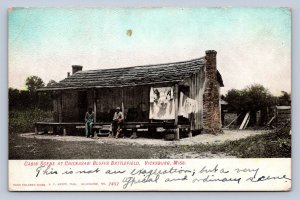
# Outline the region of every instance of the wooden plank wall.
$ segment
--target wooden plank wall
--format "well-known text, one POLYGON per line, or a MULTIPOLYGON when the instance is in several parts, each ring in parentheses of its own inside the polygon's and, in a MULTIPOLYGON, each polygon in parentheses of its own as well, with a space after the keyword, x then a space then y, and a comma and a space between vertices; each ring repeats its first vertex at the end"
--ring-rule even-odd
POLYGON ((291 120, 291 108, 287 108, 289 109, 277 109, 277 113, 276 124, 277 127, 281 127, 285 125, 287 122, 291 120))
POLYGON ((89 108, 93 108, 93 100, 94 102, 93 97, 94 99, 93 93, 93 89, 86 90, 87 92, 87 110, 89 108))
POLYGON ((189 97, 193 99, 197 100, 198 104, 198 109, 194 116, 194 121, 191 128, 193 130, 198 130, 203 128, 203 123, 202 125, 203 117, 203 97, 205 82, 205 73, 203 67, 199 72, 199 73, 193 75, 184 83, 187 84, 190 88, 189 97))
POLYGON ((62 92, 62 122, 82 122, 84 121, 84 117, 83 119, 79 119, 78 99, 78 92, 74 90, 75 91, 66 91, 62 92))
MULTIPOLYGON (((104 88, 96 90, 96 110, 97 122, 111 122, 116 106, 122 107, 122 89, 124 96, 123 94, 124 107, 125 111, 124 113, 127 121, 149 121, 149 96, 150 86, 139 86, 135 87, 115 88, 104 88)), ((71 91, 62 91, 62 112, 60 109, 60 95, 53 99, 53 110, 57 112, 57 119, 61 112, 62 117, 62 122, 82 122, 84 117, 80 117, 79 108, 78 96, 79 90, 73 90, 71 91)), ((87 108, 81 109, 84 115, 88 107, 93 107, 93 89, 87 90, 87 108)))
POLYGON ((121 107, 122 100, 121 95, 121 89, 119 88, 104 88, 102 89, 97 89, 97 106, 96 104, 97 110, 97 114, 96 112, 97 118, 97 122, 111 122, 113 117, 114 111, 114 110, 117 106, 121 107))
POLYGON ((148 121, 149 115, 149 96, 150 86, 137 86, 135 87, 113 88, 109 88, 97 89, 97 122, 108 122, 112 121, 114 111, 117 106, 122 108, 122 98, 124 103, 124 114, 127 121, 148 121), (122 95, 122 89, 123 91, 123 98, 122 95))
POLYGON ((58 96, 57 95, 53 95, 52 99, 53 105, 53 121, 55 122, 59 122, 59 110, 58 106, 59 106, 58 100, 58 96))
POLYGON ((124 88, 124 93, 123 91, 124 97, 124 104, 125 116, 127 121, 142 121, 146 122, 149 121, 149 114, 150 102, 149 104, 150 96, 149 98, 150 92, 150 86, 137 86, 135 87, 128 87, 124 88))
MULTIPOLYGON (((149 100, 150 86, 134 86, 136 87, 112 88, 106 88, 96 89, 96 104, 97 112, 96 110, 97 122, 111 122, 112 120, 115 109, 118 106, 122 108, 122 89, 123 91, 124 112, 126 121, 136 121, 145 122, 149 121, 149 109, 150 105, 149 100)), ((188 96, 198 101, 198 110, 195 117, 192 129, 202 129, 203 105, 203 96, 205 81, 205 75, 203 69, 197 74, 193 75, 184 83, 190 87, 188 96)), ((81 122, 85 119, 79 118, 78 93, 77 89, 70 91, 62 91, 62 122, 81 122)), ((93 107, 93 89, 87 90, 87 107, 93 107)), ((54 109, 60 112, 59 94, 54 103, 54 109)), ((171 85, 155 85, 158 87, 170 86, 171 85)))

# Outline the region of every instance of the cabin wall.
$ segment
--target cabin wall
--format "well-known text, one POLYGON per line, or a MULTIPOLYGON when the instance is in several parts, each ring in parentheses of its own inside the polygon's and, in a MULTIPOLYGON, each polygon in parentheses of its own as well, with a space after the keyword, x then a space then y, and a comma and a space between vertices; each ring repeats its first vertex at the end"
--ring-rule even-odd
POLYGON ((96 103, 96 122, 111 122, 113 117, 114 112, 116 107, 120 107, 122 110, 122 103, 123 101, 124 115, 126 121, 145 122, 149 121, 149 111, 150 105, 149 101, 150 89, 151 86, 134 86, 136 87, 113 88, 108 88, 80 90, 72 90, 59 92, 53 99, 53 109, 55 114, 55 118, 57 122, 84 122, 84 117, 86 112, 89 107, 94 108, 94 98, 96 103))
MULTIPOLYGON (((142 122, 149 121, 149 98, 150 86, 134 86, 136 87, 112 88, 105 88, 97 89, 97 96, 96 100, 97 104, 97 122, 111 122, 113 117, 114 112, 116 107, 120 107, 122 110, 122 102, 123 102, 125 121, 140 121, 142 122)), ((92 107, 92 97, 89 103, 92 107)))
MULTIPOLYGON (((55 118, 57 122, 84 122, 84 117, 88 107, 95 108, 94 101, 96 105, 96 122, 111 122, 115 111, 116 107, 124 108, 124 112, 125 120, 129 122, 149 122, 150 96, 150 84, 145 86, 141 86, 118 88, 105 88, 97 89, 75 90, 59 91, 53 100, 53 107, 55 118)), ((204 85, 204 81, 202 70, 187 80, 189 89, 184 93, 199 102, 198 111, 195 115, 193 126, 192 129, 202 129, 202 117, 203 113, 202 104, 202 95, 203 93, 201 89, 204 85)), ((157 85, 153 85, 153 87, 169 87, 175 85, 165 84, 161 84, 157 85)))
POLYGON ((124 99, 124 114, 125 112, 126 121, 132 121, 145 122, 149 121, 149 116, 150 102, 149 104, 150 96, 149 98, 150 92, 150 86, 137 86, 135 87, 127 87, 123 89, 124 99))
POLYGON ((87 106, 86 111, 89 109, 87 108, 93 108, 94 100, 94 93, 93 95, 94 91, 95 90, 90 89, 88 90, 86 90, 87 96, 87 103, 86 108, 87 106))
POLYGON ((61 93, 59 92, 55 92, 52 97, 53 99, 53 116, 54 122, 62 122, 62 108, 61 93))
POLYGON ((122 99, 121 94, 122 90, 119 88, 103 88, 95 90, 97 94, 96 101, 97 109, 96 114, 97 118, 96 121, 99 122, 111 122, 113 117, 114 111, 117 106, 120 107, 122 106, 122 99))
POLYGON ((58 105, 59 107, 58 100, 58 94, 57 96, 54 92, 54 94, 52 94, 52 98, 53 110, 53 121, 55 122, 59 122, 59 114, 58 105))
POLYGON ((186 80, 184 84, 189 86, 189 94, 184 94, 195 100, 198 102, 197 110, 192 119, 191 124, 191 129, 194 130, 199 130, 203 128, 203 96, 205 84, 205 73, 203 68, 201 68, 201 69, 198 73, 193 75, 188 79, 186 80))
MULTIPOLYGON (((62 122, 84 122, 84 118, 80 119, 79 118, 78 98, 78 92, 76 91, 64 91, 61 93, 62 97, 62 122)), ((59 101, 59 100, 60 96, 58 99, 58 103, 59 101)), ((83 115, 85 114, 84 112, 83 115)))

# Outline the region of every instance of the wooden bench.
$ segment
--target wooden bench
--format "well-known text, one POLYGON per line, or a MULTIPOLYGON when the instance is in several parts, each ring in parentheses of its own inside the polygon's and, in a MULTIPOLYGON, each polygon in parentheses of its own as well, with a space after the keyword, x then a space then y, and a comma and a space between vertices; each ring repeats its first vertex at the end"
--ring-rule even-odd
MULTIPOLYGON (((63 135, 67 135, 67 128, 71 128, 70 127, 78 129, 85 129, 85 123, 75 122, 65 122, 61 123, 57 122, 36 122, 35 125, 35 133, 38 134, 39 130, 39 128, 44 127, 51 127, 53 131, 53 133, 56 133, 57 131, 57 127, 62 127, 63 129, 63 135)), ((95 124, 94 124, 93 128, 100 129, 104 126, 106 125, 106 126, 110 124, 106 123, 97 123, 95 124)))

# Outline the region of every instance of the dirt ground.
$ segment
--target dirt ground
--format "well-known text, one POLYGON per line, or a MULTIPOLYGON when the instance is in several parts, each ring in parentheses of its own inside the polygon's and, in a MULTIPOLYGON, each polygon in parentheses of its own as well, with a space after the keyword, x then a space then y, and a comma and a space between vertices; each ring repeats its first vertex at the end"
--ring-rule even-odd
POLYGON ((33 133, 27 133, 10 136, 9 157, 11 159, 151 159, 170 158, 174 159, 205 158, 222 158, 235 157, 226 152, 220 152, 211 150, 213 146, 220 145, 226 142, 245 138, 256 135, 267 133, 267 131, 241 130, 224 130, 224 133, 217 136, 205 134, 201 134, 190 138, 184 138, 179 141, 166 141, 162 139, 136 138, 138 139, 122 138, 118 139, 106 137, 87 138, 80 136, 43 135, 36 135, 33 133))
POLYGON ((27 138, 46 139, 50 140, 67 141, 93 141, 96 143, 104 144, 123 145, 139 145, 162 146, 169 146, 186 145, 209 144, 221 144, 227 141, 239 140, 240 139, 259 134, 267 133, 267 131, 261 130, 223 130, 224 133, 216 136, 208 134, 202 134, 189 138, 183 138, 178 141, 167 141, 163 139, 139 138, 134 139, 126 138, 118 138, 118 139, 107 137, 102 137, 88 138, 80 136, 72 136, 50 135, 38 135, 31 133, 20 134, 21 137, 27 138))

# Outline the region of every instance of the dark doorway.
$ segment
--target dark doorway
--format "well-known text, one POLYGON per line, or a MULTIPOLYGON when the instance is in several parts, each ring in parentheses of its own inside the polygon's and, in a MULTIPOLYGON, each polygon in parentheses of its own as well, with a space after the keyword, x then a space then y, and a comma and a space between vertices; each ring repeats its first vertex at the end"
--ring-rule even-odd
POLYGON ((78 106, 79 114, 78 119, 80 122, 84 122, 85 114, 86 113, 88 108, 86 107, 88 106, 87 91, 79 91, 78 94, 78 106))

